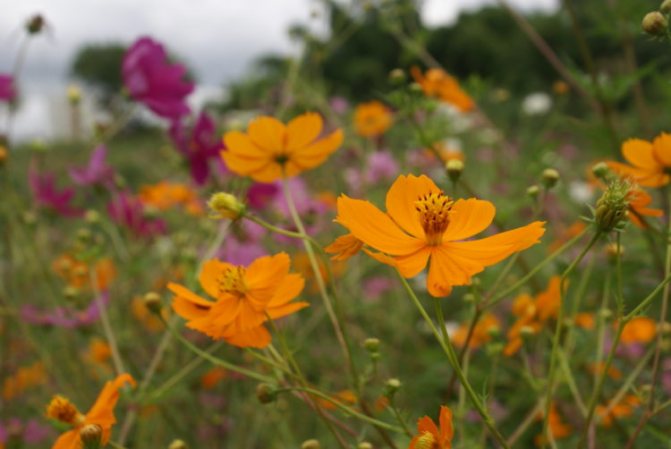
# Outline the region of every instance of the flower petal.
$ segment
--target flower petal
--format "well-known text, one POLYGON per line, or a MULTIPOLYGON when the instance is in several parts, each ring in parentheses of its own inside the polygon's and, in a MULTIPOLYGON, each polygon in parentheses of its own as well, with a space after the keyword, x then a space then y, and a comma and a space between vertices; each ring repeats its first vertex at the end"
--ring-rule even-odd
POLYGON ((451 241, 462 240, 477 234, 485 230, 491 223, 495 215, 495 208, 493 204, 488 201, 471 198, 472 199, 459 200, 453 205, 449 215, 450 222, 443 236, 443 241, 451 241))
POLYGON ((622 155, 632 164, 640 168, 645 168, 653 170, 658 170, 660 163, 655 158, 653 151, 653 144, 647 141, 640 139, 629 139, 622 144, 622 155))
POLYGON ((291 273, 286 276, 277 287, 272 299, 268 304, 269 314, 271 309, 282 306, 298 296, 304 288, 305 281, 302 275, 295 273, 291 273))
POLYGON ((246 331, 233 334, 225 337, 226 341, 234 346, 243 347, 265 348, 271 341, 271 336, 267 329, 263 326, 260 326, 246 331))
POLYGON ((182 286, 174 283, 168 283, 168 289, 170 290, 176 295, 173 300, 172 305, 173 310, 180 316, 188 320, 198 319, 203 317, 207 314, 214 303, 204 299, 182 286))
POLYGON ((200 284, 207 294, 214 298, 218 298, 219 294, 219 283, 218 279, 222 273, 235 267, 232 264, 215 259, 212 259, 205 262, 203 265, 198 278, 200 284))
POLYGON ((440 427, 440 439, 442 443, 451 442, 453 436, 452 413, 448 406, 441 406, 440 411, 439 421, 440 427))
POLYGON ((653 155, 656 160, 657 161, 666 167, 671 167, 671 134, 667 133, 662 133, 654 139, 653 144, 653 155))
POLYGON ((118 376, 113 380, 107 382, 101 391, 95 403, 86 415, 86 423, 100 425, 104 429, 110 428, 116 421, 114 414, 114 408, 118 400, 120 388, 126 383, 135 386, 136 382, 129 374, 125 373, 118 376))
POLYGON ((321 132, 323 125, 322 117, 318 114, 313 112, 309 112, 296 117, 287 124, 287 141, 286 148, 290 154, 294 151, 302 148, 308 145, 316 139, 321 132))
POLYGON ((293 151, 291 155, 291 161, 302 168, 307 169, 315 167, 321 164, 326 158, 340 147, 344 138, 342 130, 338 129, 329 135, 317 141, 310 145, 293 151))
POLYGON ((225 134, 223 138, 226 149, 223 153, 233 153, 240 156, 250 158, 269 158, 269 152, 255 144, 248 135, 238 131, 230 131, 225 134))
POLYGON ((249 124, 247 133, 252 142, 263 149, 271 153, 276 154, 283 152, 285 148, 287 132, 285 125, 275 118, 267 116, 260 116, 251 121, 249 124))
POLYGON ((427 265, 431 252, 431 248, 427 246, 412 254, 405 256, 398 256, 394 258, 396 263, 395 264, 401 275, 406 278, 410 278, 414 277, 422 271, 427 265))
POLYGON ((420 222, 419 215, 416 209, 415 202, 422 196, 429 193, 436 193, 441 191, 431 179, 424 175, 417 177, 413 175, 404 176, 400 175, 390 188, 386 196, 386 206, 387 212, 396 223, 408 233, 418 238, 425 239, 425 234, 420 222))
POLYGON ((343 194, 337 201, 338 214, 336 221, 346 227, 357 238, 373 248, 391 255, 406 255, 414 253, 425 245, 424 241, 413 237, 403 232, 389 217, 367 201, 351 199, 343 194))

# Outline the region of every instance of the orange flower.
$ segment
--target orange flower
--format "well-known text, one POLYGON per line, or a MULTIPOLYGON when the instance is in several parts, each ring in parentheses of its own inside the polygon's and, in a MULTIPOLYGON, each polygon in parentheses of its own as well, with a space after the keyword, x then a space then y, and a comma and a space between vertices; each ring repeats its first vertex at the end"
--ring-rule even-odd
POLYGON ((664 212, 660 209, 654 209, 648 207, 652 201, 652 198, 649 193, 637 186, 632 187, 627 196, 629 203, 629 217, 632 222, 639 227, 644 228, 645 224, 641 217, 647 216, 656 217, 661 217, 664 212))
POLYGON ((356 108, 354 118, 356 133, 364 137, 375 137, 383 134, 391 126, 392 120, 392 113, 385 105, 378 101, 373 101, 359 104, 356 108))
MULTIPOLYGON (((63 254, 52 263, 52 267, 58 276, 65 280, 68 286, 79 289, 90 285, 91 281, 91 277, 89 265, 68 254, 63 254)), ((109 259, 101 259, 94 264, 94 271, 96 282, 96 286, 98 290, 107 290, 112 281, 116 276, 116 269, 113 262, 109 259)))
POLYGON ((657 325, 655 321, 646 317, 636 317, 627 323, 624 327, 621 336, 621 342, 624 344, 647 343, 651 341, 655 338, 657 325))
MULTIPOLYGON (((605 362, 601 362, 599 363, 592 363, 588 365, 588 369, 591 373, 600 375, 603 374, 605 367, 605 362)), ((607 373, 610 378, 614 380, 618 380, 622 378, 622 372, 615 367, 611 365, 608 368, 607 373)))
POLYGON ((162 181, 153 185, 145 185, 141 187, 138 197, 143 204, 164 211, 177 206, 183 206, 188 213, 194 215, 202 215, 204 211, 203 206, 198 197, 198 195, 193 189, 186 185, 177 183, 171 183, 166 181, 162 181))
POLYGON ((102 364, 106 363, 110 358, 112 354, 109 344, 105 341, 99 338, 93 338, 90 343, 89 346, 88 356, 90 360, 97 363, 102 364))
POLYGON ((650 187, 660 187, 669 183, 671 178, 667 171, 671 166, 671 134, 666 133, 662 133, 651 142, 640 139, 630 139, 624 142, 622 146, 622 153, 624 157, 631 165, 615 162, 608 162, 609 167, 618 173, 623 176, 631 177, 634 181, 643 186, 650 187))
POLYGON ((363 242, 356 238, 350 233, 341 236, 335 239, 331 244, 324 248, 326 252, 334 255, 330 258, 335 261, 343 261, 347 260, 359 252, 363 246, 363 242))
POLYGON ((134 386, 136 381, 128 374, 122 374, 112 381, 108 381, 105 385, 91 409, 84 416, 68 399, 58 395, 53 397, 46 410, 47 417, 69 425, 73 428, 62 434, 53 445, 51 449, 80 449, 82 445, 79 432, 85 425, 97 425, 102 429, 101 447, 106 445, 110 438, 111 428, 117 422, 113 412, 119 397, 119 390, 124 384, 128 383, 134 386))
POLYGON ((583 312, 576 314, 575 321, 576 325, 584 329, 589 330, 594 329, 595 325, 595 318, 593 313, 583 312))
POLYGON ((615 419, 627 417, 631 416, 633 413, 635 408, 639 406, 641 402, 639 398, 633 395, 628 395, 618 403, 605 405, 598 405, 595 410, 596 415, 599 419, 601 425, 605 427, 611 427, 615 419))
MULTIPOLYGON (((347 390, 342 390, 332 395, 332 398, 342 403, 354 405, 357 404, 358 400, 356 395, 352 390, 346 389, 347 390)), ((338 407, 330 400, 319 397, 315 397, 316 402, 323 408, 329 410, 333 410, 338 407)))
MULTIPOLYGON (((570 435, 572 430, 571 426, 568 425, 563 422, 561 416, 557 410, 556 405, 552 402, 550 409, 548 420, 548 431, 555 440, 564 438, 570 435)), ((540 434, 535 437, 535 444, 542 447, 544 439, 542 434, 540 434)), ((542 419, 542 413, 539 418, 542 419)))
MULTIPOLYGON (((490 313, 483 315, 474 328, 469 344, 470 348, 475 349, 489 342, 492 337, 491 332, 500 329, 500 323, 497 317, 490 313)), ((459 327, 451 338, 455 345, 461 347, 465 344, 466 339, 468 335, 469 323, 464 323, 459 327)))
POLYGON ((475 104, 468 94, 461 89, 457 80, 441 69, 434 68, 427 70, 424 75, 418 67, 411 67, 411 73, 416 82, 420 85, 426 96, 434 97, 452 105, 462 112, 469 112, 475 108, 475 104))
POLYGON ((232 131, 224 134, 224 142, 227 148, 221 154, 229 169, 242 176, 249 176, 256 181, 270 183, 284 177, 291 177, 319 165, 343 143, 343 133, 339 129, 319 140, 323 125, 322 117, 315 113, 306 113, 291 120, 286 126, 275 118, 264 116, 258 117, 249 124, 247 133, 232 131))
POLYGON ((430 417, 426 416, 419 419, 417 425, 417 433, 411 441, 408 449, 450 449, 452 446, 451 442, 453 437, 452 413, 448 406, 440 406, 439 427, 430 417))
POLYGON ((271 337, 263 323, 269 319, 276 319, 293 313, 309 305, 305 302, 291 302, 304 288, 304 279, 300 274, 289 273, 290 259, 286 252, 275 255, 258 258, 247 267, 237 266, 214 259, 206 262, 199 276, 199 281, 205 292, 217 301, 212 302, 202 298, 179 284, 171 283, 167 286, 175 295, 172 305, 174 311, 187 320, 187 327, 203 333, 216 340, 223 339, 234 346, 263 348, 270 343, 271 337))
POLYGON ((560 288, 561 278, 558 276, 554 276, 550 279, 547 289, 533 298, 527 294, 521 294, 514 300, 512 311, 515 316, 517 316, 517 320, 509 330, 507 335, 508 341, 503 353, 507 356, 513 356, 522 346, 522 331, 527 330, 530 334, 535 334, 539 332, 545 322, 551 318, 556 318, 561 304, 561 295, 560 288))
POLYGON ((522 227, 478 240, 465 240, 485 230, 493 220, 495 209, 492 203, 474 198, 456 201, 449 198, 426 176, 401 175, 394 183, 386 195, 386 214, 367 201, 351 199, 343 194, 338 200, 338 213, 336 221, 348 229, 353 236, 384 254, 376 254, 364 248, 366 252, 382 262, 395 266, 406 279, 416 276, 430 263, 427 281, 427 289, 432 296, 440 297, 449 295, 453 286, 468 285, 472 276, 483 271, 486 266, 495 264, 514 253, 534 245, 544 233, 543 222, 535 222, 522 227))
POLYGON ((19 368, 13 375, 4 379, 2 390, 2 397, 6 400, 10 400, 20 395, 27 390, 33 387, 41 385, 45 383, 47 378, 46 372, 44 366, 41 362, 37 362, 29 366, 19 368))
POLYGON ((201 376, 200 381, 201 387, 208 390, 212 389, 220 382, 225 379, 228 375, 227 371, 221 367, 214 367, 201 376))
MULTIPOLYGON (((148 309, 144 300, 142 297, 134 297, 131 302, 131 312, 135 319, 143 325, 149 332, 157 332, 163 330, 165 327, 162 320, 148 309)), ((161 315, 164 321, 167 321, 170 315, 168 308, 161 308, 161 315)))

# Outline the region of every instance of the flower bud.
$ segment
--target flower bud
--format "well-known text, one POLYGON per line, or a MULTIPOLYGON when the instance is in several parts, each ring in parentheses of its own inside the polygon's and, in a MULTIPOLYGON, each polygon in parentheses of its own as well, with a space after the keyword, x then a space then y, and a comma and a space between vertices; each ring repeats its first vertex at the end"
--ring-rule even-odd
POLYGON ((256 388, 256 394, 257 398, 261 404, 266 404, 274 402, 276 400, 277 394, 274 388, 270 385, 266 383, 259 383, 256 388))
POLYGON ((379 339, 375 338, 367 338, 364 342, 364 346, 366 350, 372 353, 376 353, 379 351, 380 341, 379 339))
POLYGON ((321 446, 318 440, 314 439, 310 439, 305 441, 301 444, 301 449, 321 449, 321 446))
POLYGON ((187 445, 186 444, 183 440, 177 439, 176 438, 168 447, 168 449, 188 449, 187 445))
POLYGON ((239 219, 241 217, 245 214, 246 209, 245 205, 232 194, 223 192, 213 194, 208 202, 208 206, 214 214, 214 218, 223 218, 233 220, 239 219))
POLYGON ((536 332, 534 328, 530 326, 522 326, 520 329, 520 334, 522 338, 528 338, 536 334, 536 332))
POLYGON ((599 314, 604 320, 608 320, 609 319, 612 317, 613 313, 610 309, 604 308, 599 310, 599 314))
POLYGON ((37 138, 36 138, 31 141, 30 146, 31 150, 36 153, 45 153, 49 150, 44 140, 37 138))
POLYGON ((162 307, 160 295, 155 292, 149 292, 144 295, 143 299, 145 307, 151 312, 155 314, 160 316, 162 311, 162 307))
POLYGON ((95 211, 97 210, 87 210, 85 214, 85 221, 90 224, 97 224, 100 222, 101 218, 99 212, 95 211))
POLYGON ((462 298, 464 302, 468 303, 472 303, 474 302, 476 298, 474 294, 470 293, 465 293, 462 298))
POLYGON ((79 298, 80 292, 78 288, 72 286, 68 286, 64 288, 62 293, 65 299, 69 301, 74 301, 79 298))
POLYGON ((528 187, 526 192, 529 197, 533 199, 535 199, 538 197, 540 190, 538 186, 537 185, 533 185, 528 187))
POLYGON ((610 172, 610 170, 608 166, 605 162, 599 162, 592 167, 592 172, 597 178, 602 179, 602 180, 606 178, 610 172))
POLYGON ((671 0, 664 0, 660 6, 659 10, 664 14, 667 14, 671 12, 671 0))
POLYGON ((401 69, 397 68, 392 70, 389 74, 389 80, 392 85, 397 86, 402 85, 406 80, 406 76, 405 72, 401 69))
POLYGON ((77 230, 76 237, 79 243, 83 244, 84 245, 89 244, 93 236, 91 230, 87 228, 81 228, 77 230))
POLYGON ((81 100, 81 91, 78 86, 74 85, 70 85, 67 89, 67 97, 70 104, 75 105, 79 104, 81 100))
POLYGON ((80 429, 79 434, 83 447, 83 449, 97 449, 101 448, 102 432, 102 426, 95 424, 87 424, 80 429))
POLYGON ((26 21, 25 27, 26 31, 31 35, 38 34, 43 29, 45 25, 45 21, 42 15, 36 14, 26 21))
POLYGON ((410 92, 418 94, 423 92, 421 85, 415 82, 414 82, 409 85, 410 92))
POLYGON ((4 146, 0 145, 0 166, 3 166, 7 162, 9 154, 7 148, 4 146))
POLYGON ((384 389, 384 396, 389 397, 387 398, 393 397, 396 392, 401 388, 402 384, 399 379, 395 378, 391 378, 386 381, 384 389))
POLYGON ((453 183, 456 183, 459 179, 464 169, 464 164, 461 160, 455 159, 451 159, 446 162, 445 166, 448 176, 453 183))
POLYGON ((366 441, 365 441, 358 444, 357 449, 373 449, 373 445, 370 443, 366 441))
POLYGON ((665 35, 667 31, 668 23, 666 18, 663 14, 657 11, 647 13, 642 21, 642 27, 644 32, 650 35, 659 37, 665 35))
POLYGON ((601 197, 597 202, 594 214, 594 220, 600 231, 606 233, 613 230, 627 218, 629 202, 627 198, 630 190, 630 184, 626 180, 616 179, 609 184, 601 197))
POLYGON ((542 182, 544 186, 548 190, 552 188, 556 185, 560 178, 559 172, 555 169, 551 168, 548 168, 543 171, 542 176, 542 182))
POLYGON ((622 257, 622 256, 624 252, 624 248, 620 245, 619 247, 616 242, 612 242, 607 245, 605 249, 606 253, 607 256, 610 262, 615 262, 617 258, 618 257, 622 257))

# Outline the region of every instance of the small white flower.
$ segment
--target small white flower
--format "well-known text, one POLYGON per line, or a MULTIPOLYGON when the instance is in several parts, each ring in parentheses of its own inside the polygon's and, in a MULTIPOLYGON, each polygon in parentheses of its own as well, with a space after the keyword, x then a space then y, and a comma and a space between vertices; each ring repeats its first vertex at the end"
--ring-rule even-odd
POLYGON ((551 97, 547 94, 543 92, 537 92, 528 95, 524 99, 522 103, 522 111, 527 115, 540 115, 544 114, 548 112, 552 105, 552 101, 551 97))

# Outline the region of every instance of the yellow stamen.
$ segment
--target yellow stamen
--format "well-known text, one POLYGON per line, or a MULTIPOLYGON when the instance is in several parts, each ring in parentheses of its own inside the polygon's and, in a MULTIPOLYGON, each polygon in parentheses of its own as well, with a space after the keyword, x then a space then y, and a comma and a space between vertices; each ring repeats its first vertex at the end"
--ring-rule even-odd
POLYGON ((415 444, 415 449, 433 449, 436 444, 436 439, 434 435, 428 431, 424 431, 418 439, 415 444))
POLYGON ((84 421, 84 416, 79 411, 74 404, 73 404, 66 398, 59 395, 55 395, 47 407, 46 414, 47 417, 74 426, 82 424, 84 421))
POLYGON ((248 290, 244 280, 245 271, 245 267, 234 267, 223 272, 218 279, 219 287, 219 291, 222 293, 226 293, 233 294, 237 296, 244 296, 248 290))
POLYGON ((428 245, 435 246, 442 244, 442 236, 449 224, 449 215, 454 202, 441 192, 436 192, 423 195, 415 202, 415 208, 419 214, 421 225, 425 232, 428 245))

